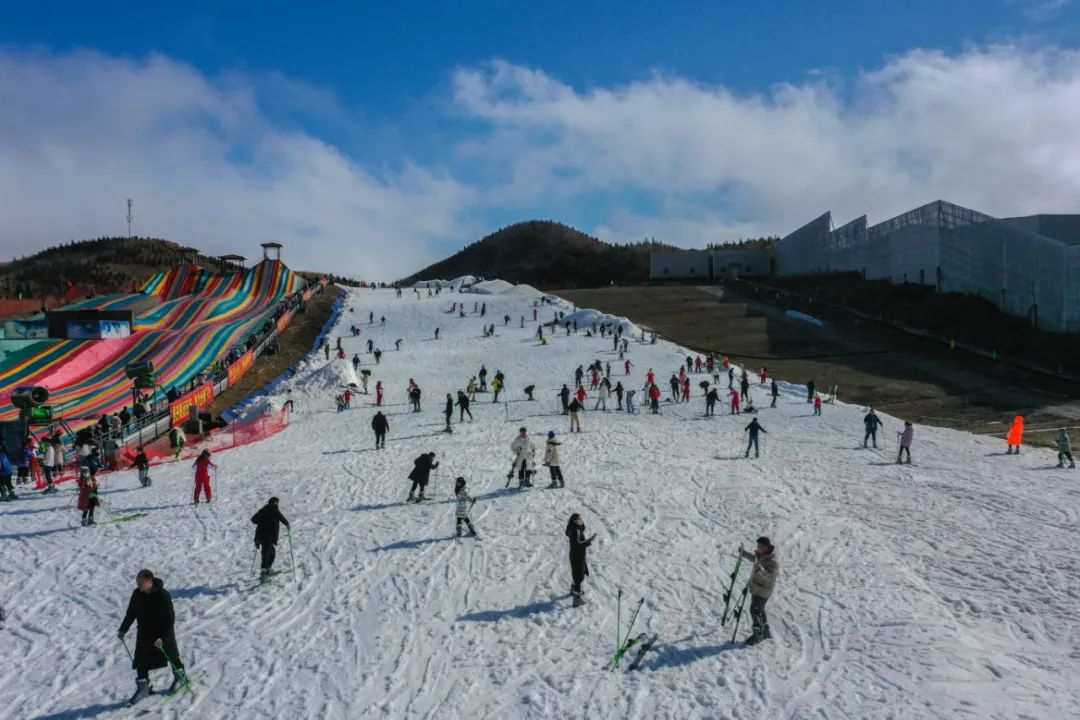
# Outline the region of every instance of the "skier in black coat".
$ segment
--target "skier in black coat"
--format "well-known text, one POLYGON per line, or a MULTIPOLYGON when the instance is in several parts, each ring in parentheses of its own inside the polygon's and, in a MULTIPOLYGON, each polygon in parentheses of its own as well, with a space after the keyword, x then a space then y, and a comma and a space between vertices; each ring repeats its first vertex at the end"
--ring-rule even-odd
POLYGON ((771 399, 771 403, 770 407, 775 408, 778 396, 778 386, 776 380, 772 378, 770 389, 771 399))
POLYGON ((872 441, 874 448, 877 448, 876 441, 876 436, 878 428, 884 426, 881 420, 876 414, 871 407, 863 419, 865 430, 863 447, 866 448, 868 441, 872 441))
POLYGON ((389 429, 389 425, 388 420, 380 409, 372 419, 371 426, 375 434, 376 445, 376 449, 385 449, 385 441, 386 435, 389 429))
POLYGON ((459 422, 463 422, 465 414, 468 414, 472 423, 473 417, 469 408, 471 402, 467 394, 459 390, 457 394, 457 404, 459 408, 459 422))
POLYGON ((569 407, 570 391, 567 385, 564 384, 558 394, 562 405, 562 415, 569 415, 569 407))
POLYGON ((438 463, 434 461, 436 455, 434 451, 420 455, 414 462, 414 467, 407 478, 412 481, 412 485, 407 500, 418 502, 426 499, 424 495, 424 491, 429 480, 431 470, 438 467, 438 463), (417 488, 419 491, 418 495, 416 495, 417 488))
POLYGON ((751 447, 754 449, 755 457, 759 457, 759 449, 758 445, 759 439, 759 433, 767 433, 755 417, 743 431, 749 433, 748 445, 744 457, 748 457, 751 447))
POLYGON ((810 380, 806 385, 807 389, 807 403, 812 403, 815 395, 815 390, 816 388, 814 380, 810 380))
POLYGON ((749 398, 749 382, 748 377, 744 375, 740 382, 740 389, 741 401, 746 402, 749 398))
POLYGON ((706 403, 705 416, 711 416, 715 414, 715 406, 718 399, 718 390, 714 387, 708 391, 706 398, 706 403))
POLYGON ((565 533, 569 540, 569 553, 572 578, 572 586, 571 591, 574 601, 574 607, 582 604, 583 591, 581 585, 585 577, 589 575, 587 563, 587 549, 595 538, 595 534, 587 538, 585 536, 585 527, 581 514, 575 513, 570 518, 565 533))
POLYGON ((451 423, 454 405, 454 400, 451 394, 447 392, 446 397, 444 413, 446 421, 445 432, 452 432, 451 423))
POLYGON ((136 691, 128 703, 132 705, 147 697, 152 691, 149 681, 149 670, 172 666, 173 679, 168 691, 173 694, 186 680, 183 664, 180 659, 174 632, 175 616, 170 594, 164 588, 162 580, 155 577, 149 569, 141 569, 136 576, 137 589, 132 593, 126 613, 118 632, 121 642, 133 623, 138 621, 135 649, 132 660, 132 666, 137 672, 136 691))
POLYGON ((252 523, 256 524, 254 539, 255 546, 261 549, 262 558, 261 565, 260 582, 266 582, 270 575, 272 566, 276 555, 276 546, 279 536, 280 523, 291 529, 291 525, 281 512, 278 506, 279 501, 278 497, 271 497, 266 505, 250 518, 252 523))

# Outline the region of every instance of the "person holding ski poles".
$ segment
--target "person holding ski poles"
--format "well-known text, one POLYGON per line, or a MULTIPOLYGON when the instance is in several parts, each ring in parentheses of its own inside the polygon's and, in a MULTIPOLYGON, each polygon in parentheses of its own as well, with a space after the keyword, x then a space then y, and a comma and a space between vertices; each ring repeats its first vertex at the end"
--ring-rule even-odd
POLYGON ((408 478, 412 483, 406 502, 420 502, 425 500, 424 492, 429 481, 431 470, 437 468, 438 464, 435 460, 436 452, 429 452, 421 455, 414 460, 414 467, 410 472, 408 478), (415 493, 419 490, 418 494, 415 493))
POLYGON ((559 391, 558 396, 561 402, 563 415, 569 415, 569 410, 570 390, 566 384, 563 384, 562 389, 559 391))
POLYGON ((193 466, 195 470, 195 483, 193 504, 199 504, 200 490, 205 493, 205 502, 210 504, 212 497, 210 467, 217 471, 217 466, 211 461, 211 452, 205 448, 200 454, 193 466))
POLYGON ((5 448, 0 443, 0 501, 8 501, 17 499, 12 484, 12 479, 15 469, 8 456, 5 448))
POLYGON ((446 396, 444 414, 446 423, 445 432, 452 432, 451 424, 454 407, 454 401, 451 394, 447 392, 446 396))
POLYGON ((876 435, 878 427, 883 427, 883 423, 871 407, 863 420, 865 429, 864 442, 864 448, 867 448, 867 442, 872 440, 873 446, 876 450, 876 435))
POLYGON ((470 537, 478 537, 477 533, 472 523, 469 515, 472 507, 476 504, 476 499, 470 496, 466 490, 466 481, 462 476, 455 479, 455 498, 456 506, 455 510, 456 524, 455 537, 460 538, 462 533, 462 523, 468 528, 470 537))
POLYGON ((136 691, 127 704, 133 705, 149 696, 152 690, 149 680, 149 670, 170 667, 173 673, 172 682, 166 693, 171 694, 188 682, 178 650, 174 631, 175 615, 170 594, 164 588, 163 581, 147 569, 141 569, 136 576, 136 589, 132 593, 125 615, 118 632, 119 640, 127 647, 124 637, 133 623, 138 622, 135 651, 132 657, 132 667, 137 672, 136 691))
POLYGON ((739 551, 743 558, 754 562, 754 568, 750 579, 752 632, 751 636, 745 641, 747 645, 753 645, 763 640, 770 639, 771 635, 765 607, 774 590, 779 571, 779 555, 767 536, 757 538, 755 551, 747 552, 740 544, 739 551))
POLYGON ((279 498, 271 497, 265 506, 264 506, 252 516, 251 521, 256 527, 254 538, 255 547, 261 549, 260 584, 265 582, 269 579, 276 554, 276 547, 279 537, 280 524, 283 524, 291 530, 291 525, 281 512, 279 508, 279 498))
POLYGON ((80 467, 80 474, 78 480, 79 493, 77 503, 77 509, 81 511, 81 526, 92 526, 96 524, 94 518, 94 510, 100 503, 98 496, 98 483, 96 477, 89 466, 84 465, 80 467))
POLYGON ((532 440, 529 436, 525 427, 520 427, 519 434, 511 444, 511 450, 514 454, 513 469, 517 470, 519 483, 519 487, 532 487, 531 476, 534 472, 535 464, 536 447, 532 440))
POLYGON ((744 457, 749 457, 750 448, 754 448, 755 458, 759 457, 759 432, 768 434, 760 425, 756 416, 743 431, 749 433, 748 445, 744 457))
POLYGON ((473 419, 470 408, 470 399, 467 394, 459 390, 457 394, 457 404, 459 408, 459 422, 464 422, 464 417, 467 413, 472 423, 473 419))
POLYGON ((579 513, 575 513, 570 516, 565 532, 569 542, 569 552, 572 580, 571 593, 573 597, 573 606, 577 607, 584 604, 582 583, 589 574, 587 563, 587 549, 596 537, 596 533, 586 539, 584 521, 579 513))
POLYGON ((771 380, 770 388, 771 402, 770 407, 775 408, 778 396, 778 386, 775 378, 771 380))
POLYGON ((141 487, 149 487, 152 483, 149 473, 150 463, 143 446, 139 446, 137 455, 134 459, 132 466, 137 469, 139 483, 141 487))

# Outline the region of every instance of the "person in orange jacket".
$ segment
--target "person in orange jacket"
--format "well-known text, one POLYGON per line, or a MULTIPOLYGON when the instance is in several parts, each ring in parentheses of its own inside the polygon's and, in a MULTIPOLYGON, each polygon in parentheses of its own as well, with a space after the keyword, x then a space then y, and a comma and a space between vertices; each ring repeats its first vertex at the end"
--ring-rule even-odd
POLYGON ((1008 431, 1007 438, 1007 454, 1020 454, 1020 448, 1023 439, 1024 425, 1024 418, 1021 416, 1016 416, 1008 431))
POLYGON ((204 449, 193 465, 195 469, 195 478, 194 499, 193 504, 199 504, 200 490, 205 491, 206 503, 211 502, 212 497, 210 468, 218 469, 217 467, 211 460, 211 455, 210 451, 204 449))
POLYGON ((575 396, 579 403, 584 404, 587 397, 587 393, 583 386, 579 385, 577 390, 575 396))

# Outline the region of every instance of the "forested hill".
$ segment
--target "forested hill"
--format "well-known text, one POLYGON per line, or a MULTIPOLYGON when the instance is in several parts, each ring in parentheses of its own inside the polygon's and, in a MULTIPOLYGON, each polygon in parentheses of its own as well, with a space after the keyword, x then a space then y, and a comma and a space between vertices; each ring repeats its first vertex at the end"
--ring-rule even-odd
POLYGON ((603 242, 564 224, 552 221, 527 221, 507 226, 467 246, 453 256, 429 266, 402 281, 408 284, 420 279, 452 279, 465 275, 474 275, 543 287, 593 287, 641 282, 648 279, 650 251, 669 248, 663 244, 649 241, 628 245, 615 245, 603 242))

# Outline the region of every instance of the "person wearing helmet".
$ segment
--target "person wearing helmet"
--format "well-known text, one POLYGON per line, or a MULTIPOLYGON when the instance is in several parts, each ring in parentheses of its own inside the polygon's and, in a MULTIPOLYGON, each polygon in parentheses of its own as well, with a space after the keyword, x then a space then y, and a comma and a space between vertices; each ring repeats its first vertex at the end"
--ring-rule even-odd
POLYGON ((455 512, 456 522, 455 537, 460 538, 462 533, 462 527, 463 523, 469 529, 469 536, 478 538, 477 532, 471 522, 470 515, 471 508, 475 505, 476 499, 470 496, 466 490, 466 481, 462 476, 455 479, 455 497, 456 507, 455 512))
POLYGON ((77 509, 81 511, 81 526, 87 526, 96 525, 94 518, 94 510, 99 504, 97 479, 92 473, 90 467, 85 465, 80 468, 80 475, 78 480, 79 492, 77 504, 77 509))

